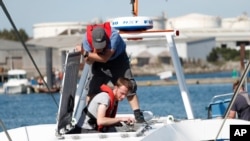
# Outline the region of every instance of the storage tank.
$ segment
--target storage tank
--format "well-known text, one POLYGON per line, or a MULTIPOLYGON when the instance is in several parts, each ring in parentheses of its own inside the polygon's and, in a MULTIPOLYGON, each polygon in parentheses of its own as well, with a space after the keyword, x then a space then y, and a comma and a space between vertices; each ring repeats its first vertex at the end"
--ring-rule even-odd
POLYGON ((74 32, 82 32, 82 30, 86 29, 86 27, 88 23, 80 22, 57 22, 53 23, 42 23, 33 25, 33 34, 34 38, 55 37, 53 36, 63 35, 61 34, 67 35, 67 34, 69 35, 73 33, 74 32))
POLYGON ((250 28, 250 18, 246 15, 248 14, 244 14, 235 18, 226 18, 222 19, 222 28, 229 29, 240 29, 249 30, 250 28))
POLYGON ((152 16, 153 24, 153 30, 162 30, 166 29, 167 17, 166 19, 165 13, 161 13, 163 14, 161 16, 153 17, 152 16))
POLYGON ((187 15, 175 18, 172 18, 168 19, 167 26, 167 28, 171 28, 171 29, 175 28, 177 29, 194 28, 216 28, 220 27, 221 22, 221 18, 220 18, 216 16, 212 16, 200 14, 192 13, 187 15))

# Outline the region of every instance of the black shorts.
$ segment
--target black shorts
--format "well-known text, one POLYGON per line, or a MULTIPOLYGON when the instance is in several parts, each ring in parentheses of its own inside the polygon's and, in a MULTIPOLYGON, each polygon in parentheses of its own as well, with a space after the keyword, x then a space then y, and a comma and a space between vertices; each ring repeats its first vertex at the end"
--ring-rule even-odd
POLYGON ((110 82, 114 85, 118 79, 119 77, 123 77, 127 78, 131 80, 133 84, 133 89, 132 93, 135 94, 137 89, 137 85, 131 71, 129 59, 125 51, 124 53, 123 53, 113 60, 109 61, 105 63, 96 62, 92 64, 91 71, 91 73, 88 79, 87 83, 88 83, 86 88, 88 91, 88 96, 92 97, 98 93, 101 92, 100 87, 102 84, 106 84, 110 82))

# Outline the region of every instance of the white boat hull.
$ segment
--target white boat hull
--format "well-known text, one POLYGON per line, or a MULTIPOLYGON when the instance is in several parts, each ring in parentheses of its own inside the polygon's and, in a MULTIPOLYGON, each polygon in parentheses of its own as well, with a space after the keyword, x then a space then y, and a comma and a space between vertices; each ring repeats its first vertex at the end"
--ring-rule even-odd
POLYGON ((162 72, 157 74, 160 78, 162 80, 167 80, 173 77, 173 72, 171 71, 164 71, 166 72, 162 72))
MULTIPOLYGON (((163 118, 156 118, 151 120, 148 128, 144 128, 145 124, 135 132, 126 132, 104 133, 100 133, 78 134, 69 134, 58 136, 56 136, 56 124, 51 124, 30 126, 22 127, 15 129, 8 130, 8 133, 12 140, 13 141, 68 141, 83 140, 87 139, 89 141, 115 141, 119 140, 134 141, 187 141, 215 140, 218 133, 223 122, 223 119, 208 119, 204 120, 200 119, 192 120, 184 120, 177 122, 171 122, 167 117, 163 118), (146 129, 143 133, 142 129, 146 129)), ((230 125, 234 124, 241 125, 250 125, 250 122, 242 120, 234 119, 228 119, 225 123, 217 139, 229 140, 230 134, 230 125)), ((0 136, 1 141, 9 141, 5 133, 1 131, 0 136)))
POLYGON ((4 93, 7 94, 17 94, 30 93, 31 89, 30 91, 31 88, 28 86, 22 85, 18 85, 20 86, 8 86, 4 88, 4 93))
POLYGON ((30 84, 28 80, 26 75, 27 75, 26 71, 25 70, 17 69, 12 69, 14 70, 9 70, 8 73, 8 81, 3 84, 4 93, 7 94, 17 94, 26 93, 30 93, 31 89, 30 84))

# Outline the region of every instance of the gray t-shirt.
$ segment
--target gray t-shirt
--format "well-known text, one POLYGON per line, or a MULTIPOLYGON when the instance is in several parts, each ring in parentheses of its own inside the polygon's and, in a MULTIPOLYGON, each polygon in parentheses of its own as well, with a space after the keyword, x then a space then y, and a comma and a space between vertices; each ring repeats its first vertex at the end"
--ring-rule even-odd
POLYGON ((250 108, 248 104, 247 98, 248 98, 248 94, 246 93, 241 93, 239 94, 238 94, 232 106, 231 110, 236 111, 238 115, 239 119, 242 119, 250 121, 250 108), (247 94, 247 97, 245 97, 242 95, 247 94))
MULTIPOLYGON (((88 107, 88 111, 96 118, 97 116, 97 112, 99 104, 102 104, 107 105, 108 108, 110 101, 108 93, 104 92, 100 92, 102 93, 97 94, 91 101, 88 107)), ((95 128, 91 126, 88 122, 90 118, 87 114, 86 117, 84 111, 80 118, 77 124, 77 126, 78 126, 85 129, 93 129, 95 128)))

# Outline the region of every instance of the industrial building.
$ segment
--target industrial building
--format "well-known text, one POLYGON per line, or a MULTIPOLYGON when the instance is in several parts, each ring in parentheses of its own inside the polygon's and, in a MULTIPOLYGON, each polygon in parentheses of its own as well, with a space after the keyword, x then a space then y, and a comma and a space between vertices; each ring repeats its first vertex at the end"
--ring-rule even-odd
MULTIPOLYGON (((176 46, 179 57, 186 61, 206 61, 206 58, 213 48, 218 47, 225 47, 236 48, 243 44, 248 50, 250 39, 250 18, 245 14, 232 18, 226 18, 224 19, 220 17, 193 13, 179 17, 173 18, 167 18, 164 14, 158 17, 152 17, 154 28, 149 30, 173 29, 180 31, 180 36, 175 37, 176 46)), ((46 52, 51 51, 52 55, 51 59, 54 68, 60 70, 62 69, 62 65, 65 57, 65 51, 74 49, 74 47, 82 41, 83 35, 86 30, 86 26, 91 23, 101 23, 102 19, 96 19, 95 21, 89 22, 69 22, 47 23, 40 23, 33 25, 33 38, 26 42, 27 45, 35 61, 43 73, 45 73, 46 67, 46 52)), ((160 39, 152 38, 148 39, 135 41, 127 41, 127 52, 131 58, 131 63, 140 66, 147 64, 160 62, 162 63, 171 64, 171 58, 167 48, 165 39, 161 38, 160 39)), ((1 60, 1 68, 8 68, 15 67, 30 70, 31 75, 34 69, 28 55, 20 44, 9 41, 0 40, 1 60)), ((112 21, 112 19, 108 19, 107 21, 112 21)))

